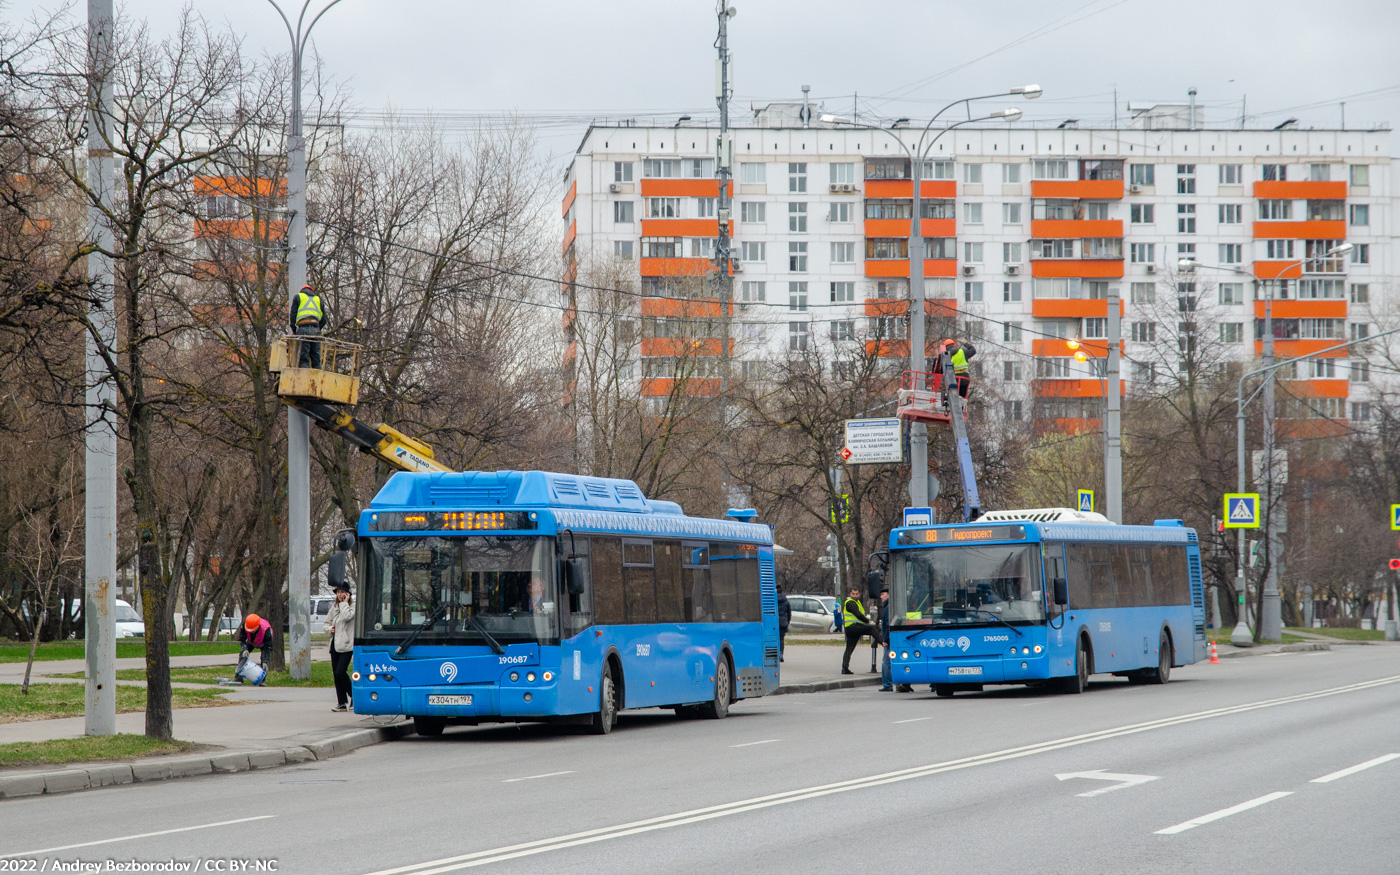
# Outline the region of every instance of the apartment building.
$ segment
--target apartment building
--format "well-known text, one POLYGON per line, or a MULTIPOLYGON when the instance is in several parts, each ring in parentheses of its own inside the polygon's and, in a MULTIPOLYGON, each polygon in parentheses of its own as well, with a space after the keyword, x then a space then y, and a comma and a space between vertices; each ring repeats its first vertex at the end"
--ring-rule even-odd
MULTIPOLYGON (((956 331, 984 341, 983 378, 1001 381, 999 415, 1074 430, 1096 416, 1106 390, 1101 367, 1106 348, 1108 292, 1116 285, 1121 301, 1125 392, 1163 378, 1189 344, 1209 345, 1220 360, 1244 360, 1261 354, 1265 299, 1270 297, 1277 356, 1305 355, 1376 331, 1376 312, 1396 296, 1395 195, 1388 130, 1201 129, 1182 105, 1137 109, 1126 128, 1014 127, 956 128, 937 139, 922 170, 920 222, 929 313, 956 319, 956 331), (1070 340, 1081 340, 1091 360, 1076 362, 1070 340), (1345 257, 1327 255, 1344 240, 1355 246, 1345 257), (1177 269, 1182 258, 1200 265, 1191 275, 1177 269)), ((909 156, 920 131, 803 125, 801 115, 770 106, 747 127, 731 128, 736 369, 816 343, 865 343, 880 355, 905 358, 912 186, 909 156)), ((566 175, 563 205, 564 294, 571 302, 580 264, 610 259, 635 272, 642 361, 666 355, 667 316, 677 312, 668 282, 711 273, 718 227, 714 127, 590 127, 566 175)), ((1370 368, 1343 349, 1283 373, 1289 415, 1301 419, 1368 420, 1370 368)), ((647 377, 665 369, 643 367, 637 371, 644 393, 668 390, 647 377)))

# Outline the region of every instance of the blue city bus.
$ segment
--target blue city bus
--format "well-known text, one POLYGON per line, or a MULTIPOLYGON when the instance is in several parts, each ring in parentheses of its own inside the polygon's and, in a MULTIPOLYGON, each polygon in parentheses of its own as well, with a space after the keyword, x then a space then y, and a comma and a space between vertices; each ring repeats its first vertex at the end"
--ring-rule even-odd
POLYGON ((1024 512, 997 512, 975 523, 898 528, 890 534, 889 574, 892 672, 895 684, 931 684, 939 696, 982 689, 986 684, 1053 684, 1067 692, 1082 693, 1091 674, 1110 673, 1137 683, 1167 683, 1172 667, 1196 662, 1205 655, 1204 601, 1197 534, 1178 520, 1158 520, 1151 527, 1062 520, 1083 514, 1053 510, 1024 512))
POLYGON ((688 517, 675 502, 648 500, 632 481, 531 471, 395 474, 358 519, 356 629, 352 691, 355 714, 411 715, 419 735, 439 735, 448 724, 538 721, 586 724, 599 734, 609 733, 622 709, 666 707, 683 716, 725 717, 732 702, 773 692, 778 687, 779 653, 772 533, 751 512, 732 512, 729 521, 688 517))

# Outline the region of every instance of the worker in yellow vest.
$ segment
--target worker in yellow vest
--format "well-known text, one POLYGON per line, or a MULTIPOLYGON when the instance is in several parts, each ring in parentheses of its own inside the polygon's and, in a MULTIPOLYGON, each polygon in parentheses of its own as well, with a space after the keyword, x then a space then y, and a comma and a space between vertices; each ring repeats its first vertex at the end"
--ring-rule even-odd
POLYGON ((856 587, 850 587, 848 598, 841 604, 845 620, 844 628, 846 644, 842 662, 842 674, 853 674, 849 667, 851 656, 862 636, 869 635, 873 641, 878 641, 878 634, 868 615, 860 598, 860 590, 856 587))
POLYGON ((976 349, 971 343, 961 342, 955 339, 948 339, 943 342, 943 351, 949 354, 954 371, 958 393, 965 401, 968 396, 970 384, 970 376, 968 359, 976 355, 976 349))
MULTIPOLYGON (((321 298, 310 285, 304 285, 290 302, 289 321, 293 331, 298 337, 320 337, 328 320, 326 309, 321 298)), ((319 341, 303 340, 299 342, 298 367, 320 369, 322 361, 319 341)))

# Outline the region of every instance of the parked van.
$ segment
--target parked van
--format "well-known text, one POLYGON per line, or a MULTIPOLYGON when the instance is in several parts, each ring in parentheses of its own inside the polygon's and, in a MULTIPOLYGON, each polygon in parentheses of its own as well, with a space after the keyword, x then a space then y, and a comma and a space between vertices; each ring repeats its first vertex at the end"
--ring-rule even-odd
POLYGON ((115 617, 116 637, 120 638, 139 637, 144 637, 144 623, 140 614, 126 601, 117 598, 115 602, 115 617))
POLYGON ((324 624, 336 599, 332 596, 313 596, 311 600, 310 621, 310 634, 318 634, 324 630, 324 624))

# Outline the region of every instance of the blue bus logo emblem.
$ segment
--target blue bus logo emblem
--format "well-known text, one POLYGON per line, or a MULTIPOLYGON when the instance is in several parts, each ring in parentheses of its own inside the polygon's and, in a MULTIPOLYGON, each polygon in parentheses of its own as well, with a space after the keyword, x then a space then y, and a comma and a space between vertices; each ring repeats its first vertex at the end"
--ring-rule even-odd
POLYGON ((453 682, 457 674, 457 668, 455 664, 451 662, 444 662, 440 667, 440 675, 449 683, 453 682))

